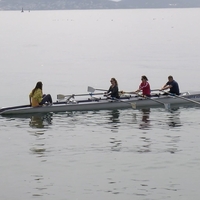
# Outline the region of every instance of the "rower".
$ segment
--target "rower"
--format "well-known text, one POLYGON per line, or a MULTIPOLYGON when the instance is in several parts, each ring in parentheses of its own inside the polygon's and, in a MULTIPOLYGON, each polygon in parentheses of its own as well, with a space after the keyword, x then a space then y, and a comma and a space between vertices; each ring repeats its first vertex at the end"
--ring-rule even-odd
POLYGON ((115 78, 111 78, 110 83, 111 81, 111 86, 109 88, 107 92, 105 92, 105 96, 108 96, 106 97, 110 96, 111 98, 115 98, 119 99, 120 98, 118 90, 118 83, 116 79, 115 78))
POLYGON ((144 74, 141 78, 141 82, 142 81, 139 86, 138 90, 135 91, 135 93, 137 93, 141 91, 142 91, 142 95, 145 96, 151 97, 149 96, 151 96, 150 92, 151 92, 150 88, 150 84, 148 83, 148 79, 144 74))
POLYGON ((180 95, 179 86, 177 82, 172 78, 174 77, 170 75, 169 77, 168 75, 168 82, 160 89, 163 90, 170 89, 170 92, 171 94, 180 95))
POLYGON ((29 95, 30 106, 35 107, 41 106, 47 103, 49 104, 47 105, 52 105, 52 98, 50 94, 44 95, 42 91, 42 89, 43 85, 41 81, 40 81, 38 82, 37 82, 35 87, 31 92, 29 95))

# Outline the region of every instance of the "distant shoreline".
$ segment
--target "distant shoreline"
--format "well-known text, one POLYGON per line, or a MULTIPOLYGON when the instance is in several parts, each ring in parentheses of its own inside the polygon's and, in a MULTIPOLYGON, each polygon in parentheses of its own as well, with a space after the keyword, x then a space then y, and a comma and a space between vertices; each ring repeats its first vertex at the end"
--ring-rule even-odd
POLYGON ((22 8, 26 10, 95 10, 118 9, 154 9, 177 8, 200 8, 200 0, 72 0, 68 1, 64 0, 47 0, 49 1, 43 0, 36 1, 34 0, 22 0, 18 1, 14 0, 8 0, 4 1, 0 0, 0 10, 21 10, 22 8))
MULTIPOLYGON (((135 9, 179 9, 196 8, 200 8, 200 6, 182 7, 184 6, 180 7, 170 6, 172 7, 140 7, 134 8, 136 7, 130 8, 85 8, 77 9, 79 8, 75 8, 55 9, 56 8, 48 9, 50 8, 46 9, 45 8, 41 9, 33 8, 32 9, 26 8, 28 9, 24 8, 23 11, 23 12, 38 11, 51 11, 55 10, 59 11, 60 9, 60 11, 69 10, 119 10, 128 9, 126 10, 135 9)), ((4 9, 0 8, 0 11, 21 11, 21 9, 4 9)))

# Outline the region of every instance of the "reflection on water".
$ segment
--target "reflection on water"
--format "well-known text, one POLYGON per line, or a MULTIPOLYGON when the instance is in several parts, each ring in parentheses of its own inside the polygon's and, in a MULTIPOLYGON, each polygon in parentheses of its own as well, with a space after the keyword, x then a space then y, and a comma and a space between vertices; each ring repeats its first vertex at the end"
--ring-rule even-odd
MULTIPOLYGON (((109 123, 111 124, 111 128, 110 126, 112 132, 117 133, 120 125, 120 111, 118 110, 112 110, 108 112, 109 118, 109 123)), ((121 149, 121 140, 120 140, 116 138, 118 135, 116 136, 114 138, 114 136, 110 138, 110 142, 112 146, 111 145, 111 150, 114 151, 120 151, 121 149)))
POLYGON ((170 111, 168 115, 167 124, 171 127, 178 127, 182 126, 181 124, 180 117, 180 113, 179 109, 181 108, 177 107, 174 107, 176 108, 171 108, 171 113, 170 111))
POLYGON ((143 132, 142 131, 142 136, 140 136, 140 140, 142 141, 141 145, 138 145, 138 147, 137 152, 142 153, 147 153, 151 152, 151 142, 152 142, 149 135, 148 135, 146 131, 149 130, 150 130, 150 108, 145 108, 140 110, 141 114, 141 122, 139 124, 139 129, 143 130, 147 130, 143 132))
POLYGON ((142 135, 140 138, 142 142, 143 143, 136 148, 138 148, 137 152, 140 153, 147 153, 151 152, 151 145, 152 141, 151 141, 150 137, 147 136, 146 133, 143 133, 143 137, 142 135))
POLYGON ((150 115, 150 108, 145 108, 147 109, 141 109, 142 117, 142 122, 140 124, 140 129, 148 129, 150 125, 150 119, 149 121, 150 115))
POLYGON ((48 126, 52 124, 52 115, 49 113, 45 115, 35 115, 31 116, 31 120, 29 124, 31 126, 29 127, 36 128, 43 128, 48 126))
POLYGON ((170 131, 166 132, 165 137, 167 138, 165 142, 166 142, 166 149, 165 151, 170 153, 172 154, 176 153, 180 151, 178 143, 180 142, 181 135, 180 134, 179 130, 181 130, 180 127, 182 126, 180 118, 180 114, 181 112, 179 107, 173 107, 175 108, 171 108, 171 112, 168 112, 166 117, 166 121, 167 125, 171 128, 169 129, 172 130, 174 129, 176 131, 170 131))
POLYGON ((110 127, 111 131, 117 132, 119 128, 120 124, 120 117, 119 119, 120 115, 120 111, 118 110, 111 110, 107 112, 108 118, 108 124, 109 124, 112 126, 110 127))
POLYGON ((48 113, 48 114, 43 115, 37 114, 38 115, 33 115, 29 118, 31 119, 29 123, 30 127, 33 128, 40 129, 35 131, 34 132, 32 135, 36 136, 36 141, 32 148, 30 149, 32 153, 38 155, 40 157, 44 157, 44 152, 46 152, 46 148, 43 147, 45 146, 44 141, 45 139, 44 134, 46 130, 47 127, 52 124, 52 114, 48 113))
POLYGON ((108 112, 109 118, 111 123, 119 123, 120 122, 119 118, 120 114, 119 110, 112 110, 108 112))
MULTIPOLYGON (((31 128, 33 128, 34 131, 31 135, 35 137, 34 141, 31 146, 32 146, 30 149, 31 154, 35 156, 40 160, 37 160, 41 163, 46 163, 49 150, 47 149, 46 145, 47 135, 45 134, 48 129, 49 126, 52 125, 52 114, 48 113, 49 114, 41 115, 34 115, 30 117, 30 121, 29 124, 31 128)), ((45 180, 43 174, 40 173, 38 174, 33 175, 33 178, 36 186, 34 188, 32 195, 34 197, 41 197, 45 194, 48 187, 45 184, 45 180)))
POLYGON ((33 147, 30 149, 33 154, 37 154, 39 157, 43 157, 44 155, 44 153, 46 150, 44 147, 45 144, 35 144, 34 147, 33 147))
POLYGON ((34 180, 36 183, 36 188, 34 188, 35 192, 34 190, 32 196, 35 197, 40 197, 44 195, 45 194, 44 191, 45 190, 48 188, 44 185, 44 179, 43 175, 39 174, 35 175, 32 175, 34 180))
POLYGON ((110 139, 110 143, 112 144, 111 149, 113 151, 120 151, 121 149, 122 141, 121 140, 117 140, 117 139, 113 137, 111 138, 110 139))

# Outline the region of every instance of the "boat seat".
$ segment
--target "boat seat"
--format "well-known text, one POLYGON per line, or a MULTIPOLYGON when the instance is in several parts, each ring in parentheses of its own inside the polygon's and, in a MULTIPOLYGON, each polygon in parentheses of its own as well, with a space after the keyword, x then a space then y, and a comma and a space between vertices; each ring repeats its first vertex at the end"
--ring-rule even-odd
POLYGON ((158 97, 162 94, 159 93, 151 93, 151 97, 158 97))
POLYGON ((130 99, 131 95, 120 95, 120 99, 130 99))

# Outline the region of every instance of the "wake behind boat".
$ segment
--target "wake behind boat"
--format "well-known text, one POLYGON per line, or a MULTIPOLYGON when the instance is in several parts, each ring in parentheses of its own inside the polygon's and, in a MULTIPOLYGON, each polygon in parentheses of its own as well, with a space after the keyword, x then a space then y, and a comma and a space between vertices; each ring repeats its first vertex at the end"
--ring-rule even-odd
POLYGON ((83 94, 86 95, 91 96, 90 98, 81 100, 76 100, 75 97, 80 95, 71 95, 67 96, 62 99, 57 99, 59 100, 51 105, 42 106, 36 107, 30 107, 30 105, 27 105, 8 107, 0 109, 0 114, 3 115, 28 114, 43 113, 47 113, 51 112, 55 113, 59 112, 76 111, 82 111, 103 110, 126 109, 130 108, 135 109, 155 107, 162 107, 166 104, 175 105, 179 105, 191 103, 200 105, 200 92, 183 92, 179 96, 165 95, 160 95, 153 97, 144 98, 140 96, 132 96, 130 95, 121 97, 120 99, 112 99, 104 97, 98 97, 99 94, 83 94))

